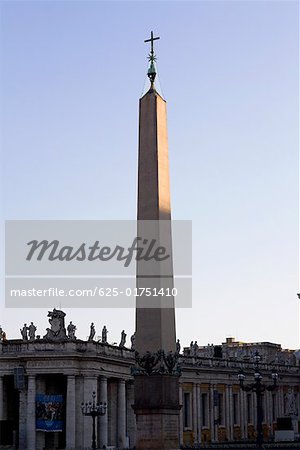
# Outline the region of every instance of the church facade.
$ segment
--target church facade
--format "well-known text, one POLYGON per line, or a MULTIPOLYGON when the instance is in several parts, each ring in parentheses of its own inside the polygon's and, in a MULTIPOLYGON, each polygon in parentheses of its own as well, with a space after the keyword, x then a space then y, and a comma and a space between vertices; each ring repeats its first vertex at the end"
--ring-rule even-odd
MULTIPOLYGON (((35 337, 34 332, 26 338, 7 340, 4 336, 0 342, 0 448, 27 450, 57 449, 80 450, 91 448, 92 436, 92 418, 83 416, 81 404, 91 402, 93 391, 97 400, 107 404, 106 414, 96 419, 96 436, 98 448, 126 449, 135 447, 136 423, 133 407, 134 401, 134 383, 133 368, 135 364, 135 350, 127 347, 124 341, 118 346, 95 340, 93 334, 89 341, 77 340, 71 328, 68 334, 51 339, 49 328, 44 338, 35 337), (39 422, 42 402, 52 398, 52 412, 54 398, 60 405, 59 429, 53 429, 54 417, 46 417, 44 429, 39 422)), ((261 356, 260 369, 264 383, 271 383, 271 372, 276 369, 278 376, 278 388, 273 392, 266 391, 263 397, 263 432, 265 441, 273 440, 278 418, 291 417, 295 427, 299 422, 300 399, 299 393, 300 381, 299 362, 294 352, 281 349, 280 345, 268 343, 245 344, 229 338, 219 346, 200 347, 195 343, 182 351, 178 348, 181 373, 179 387, 180 409, 180 446, 193 447, 210 442, 254 441, 256 425, 256 397, 254 392, 243 392, 239 387, 238 374, 242 368, 248 383, 253 382, 253 355, 257 350, 261 356)))

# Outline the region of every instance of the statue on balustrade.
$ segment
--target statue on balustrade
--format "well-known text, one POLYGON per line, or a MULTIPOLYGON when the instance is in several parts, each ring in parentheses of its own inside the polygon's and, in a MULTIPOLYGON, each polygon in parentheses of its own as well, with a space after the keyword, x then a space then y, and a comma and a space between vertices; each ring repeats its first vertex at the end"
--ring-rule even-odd
POLYGON ((93 341, 95 334, 96 333, 94 323, 92 322, 90 326, 90 334, 88 340, 89 341, 93 341))
POLYGON ((198 356, 198 353, 199 347, 197 343, 197 341, 195 341, 193 345, 193 354, 194 356, 198 356))
POLYGON ((127 334, 126 335, 125 330, 122 330, 121 334, 121 338, 120 342, 119 347, 124 348, 125 346, 127 334))
POLYGON ((45 339, 49 341, 54 341, 58 342, 67 340, 68 338, 67 337, 65 325, 65 316, 66 314, 62 311, 55 308, 53 310, 48 312, 49 322, 51 326, 51 328, 47 328, 47 332, 43 339, 45 339))
POLYGON ((70 340, 74 340, 76 339, 75 332, 77 328, 76 327, 72 322, 71 320, 67 328, 68 334, 68 339, 70 340))
POLYGON ((33 323, 34 322, 31 322, 28 328, 29 339, 30 341, 35 340, 35 335, 37 328, 33 323))
POLYGON ((107 343, 107 336, 108 332, 106 327, 105 324, 102 330, 102 338, 101 342, 103 343, 107 343))
POLYGON ((136 333, 134 333, 131 337, 131 350, 135 350, 135 343, 136 333))
POLYGON ((194 343, 195 342, 191 341, 190 346, 190 356, 194 356, 194 343))
POLYGON ((27 341, 28 339, 28 331, 29 327, 28 329, 26 322, 21 330, 20 328, 20 331, 23 341, 27 341))
POLYGON ((0 342, 5 342, 6 340, 6 334, 3 330, 1 326, 0 327, 0 342))

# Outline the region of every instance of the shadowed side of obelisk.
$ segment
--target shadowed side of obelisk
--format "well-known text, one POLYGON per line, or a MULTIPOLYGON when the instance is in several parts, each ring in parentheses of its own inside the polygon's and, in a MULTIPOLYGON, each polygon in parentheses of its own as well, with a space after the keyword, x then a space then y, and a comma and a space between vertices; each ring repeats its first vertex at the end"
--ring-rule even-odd
MULTIPOLYGON (((137 423, 137 433, 136 446, 138 450, 171 449, 179 449, 179 393, 176 345, 174 299, 171 295, 167 298, 153 295, 149 296, 142 295, 136 299, 136 338, 135 401, 134 407, 137 423)), ((143 261, 137 262, 137 289, 150 287, 152 293, 157 289, 171 292, 173 285, 173 274, 170 193, 166 106, 166 102, 156 91, 154 87, 155 71, 153 45, 153 33, 151 39, 150 67, 148 73, 151 84, 149 91, 140 99, 139 110, 139 151, 138 174, 138 236, 154 238, 158 245, 166 246, 169 257, 162 265, 159 261, 149 265, 143 261)))

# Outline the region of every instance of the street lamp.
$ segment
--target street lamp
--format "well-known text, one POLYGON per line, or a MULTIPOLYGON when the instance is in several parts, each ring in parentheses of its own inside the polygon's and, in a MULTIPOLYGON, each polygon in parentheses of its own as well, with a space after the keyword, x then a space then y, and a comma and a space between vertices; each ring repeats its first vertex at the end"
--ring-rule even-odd
POLYGON ((238 376, 240 386, 242 390, 248 392, 252 391, 256 393, 257 403, 257 431, 256 444, 258 449, 262 449, 263 441, 263 431, 262 427, 263 417, 263 413, 262 396, 265 390, 272 391, 277 388, 277 384, 278 374, 275 372, 272 373, 273 384, 269 385, 262 384, 262 376, 259 367, 259 363, 261 358, 257 350, 254 357, 255 364, 254 373, 254 382, 248 385, 244 385, 245 377, 244 373, 241 370, 238 376))
POLYGON ((97 448, 96 441, 96 417, 105 415, 106 413, 107 407, 106 403, 99 402, 101 403, 97 405, 95 401, 96 397, 96 393, 94 391, 92 395, 92 399, 89 403, 85 402, 87 403, 82 402, 81 406, 82 412, 83 415, 92 417, 93 422, 92 437, 92 449, 96 449, 97 448))

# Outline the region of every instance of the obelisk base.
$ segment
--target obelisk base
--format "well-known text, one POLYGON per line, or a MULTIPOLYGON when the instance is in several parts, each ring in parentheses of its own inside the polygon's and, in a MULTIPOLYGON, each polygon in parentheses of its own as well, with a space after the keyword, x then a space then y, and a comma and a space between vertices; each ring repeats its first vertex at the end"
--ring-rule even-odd
POLYGON ((137 431, 136 438, 136 446, 137 450, 179 450, 179 413, 180 409, 179 402, 179 382, 177 376, 167 375, 137 375, 135 378, 135 400, 134 409, 136 416, 137 431))

